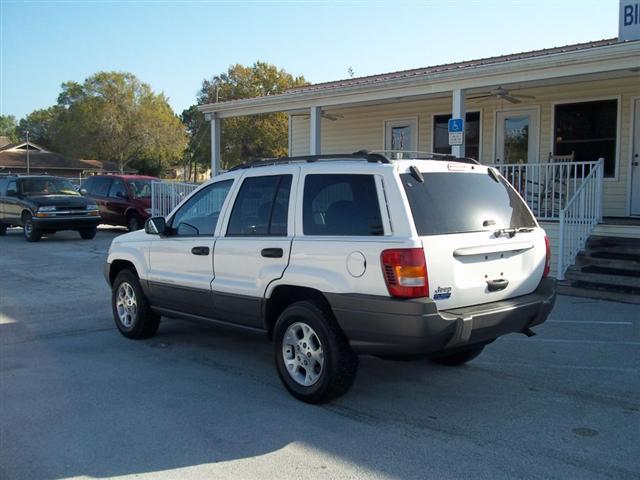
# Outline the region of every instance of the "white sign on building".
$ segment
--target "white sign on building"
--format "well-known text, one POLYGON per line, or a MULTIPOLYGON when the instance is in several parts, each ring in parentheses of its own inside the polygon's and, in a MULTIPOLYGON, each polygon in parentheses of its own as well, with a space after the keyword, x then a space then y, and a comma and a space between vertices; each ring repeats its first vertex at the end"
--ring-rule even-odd
POLYGON ((619 42, 640 39, 640 0, 620 0, 619 13, 619 31, 618 38, 619 42))

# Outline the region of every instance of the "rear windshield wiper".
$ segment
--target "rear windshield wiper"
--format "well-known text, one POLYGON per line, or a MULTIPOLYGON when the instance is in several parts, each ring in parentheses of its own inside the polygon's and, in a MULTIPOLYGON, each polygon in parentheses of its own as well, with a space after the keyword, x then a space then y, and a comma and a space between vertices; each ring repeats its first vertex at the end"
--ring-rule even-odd
POLYGON ((514 237, 517 233, 531 232, 535 229, 531 227, 521 227, 519 228, 507 228, 499 229, 494 232, 495 237, 499 237, 503 235, 507 235, 510 238, 514 237))

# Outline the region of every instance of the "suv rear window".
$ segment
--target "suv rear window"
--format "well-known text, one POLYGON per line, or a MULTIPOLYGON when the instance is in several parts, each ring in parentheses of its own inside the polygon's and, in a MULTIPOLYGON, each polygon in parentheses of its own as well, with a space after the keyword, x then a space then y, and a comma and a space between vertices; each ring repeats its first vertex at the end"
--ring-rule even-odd
POLYGON ((303 213, 303 225, 304 235, 357 236, 376 236, 384 234, 375 181, 373 175, 359 174, 313 174, 306 176, 304 190, 303 213))
POLYGON ((400 175, 411 209, 418 234, 422 236, 473 232, 507 228, 536 227, 535 220, 524 203, 502 177, 497 181, 487 174, 460 172, 436 172, 432 173, 424 173, 424 183, 417 182, 411 174, 400 175))

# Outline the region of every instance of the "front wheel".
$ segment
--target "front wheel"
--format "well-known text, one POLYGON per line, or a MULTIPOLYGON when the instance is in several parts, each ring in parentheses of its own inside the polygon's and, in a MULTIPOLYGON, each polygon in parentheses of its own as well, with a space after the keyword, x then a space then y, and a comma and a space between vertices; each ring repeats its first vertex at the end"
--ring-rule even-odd
POLYGON ((357 372, 358 358, 350 347, 347 339, 343 334, 329 310, 316 302, 302 300, 287 307, 278 319, 274 329, 274 342, 276 365, 279 376, 287 390, 295 397, 307 403, 323 403, 338 397, 345 393, 352 385, 357 372))
POLYGON ((436 363, 449 366, 458 366, 466 363, 476 358, 484 349, 485 345, 483 344, 469 347, 451 352, 446 352, 435 354, 430 357, 430 360, 436 363))
POLYGON ((5 235, 7 230, 7 225, 0 223, 0 236, 5 235))
POLYGON ((30 214, 25 213, 23 216, 23 231, 25 239, 30 242, 38 242, 42 236, 42 232, 36 227, 30 214))
POLYGON ((90 228, 79 230, 79 233, 82 239, 90 240, 91 239, 95 238, 97 231, 97 227, 94 227, 90 228))
POLYGON ((112 287, 112 309, 114 320, 119 331, 126 337, 134 339, 142 339, 152 337, 156 332, 160 322, 160 316, 152 311, 139 283, 138 277, 130 270, 123 270, 117 276, 112 287))

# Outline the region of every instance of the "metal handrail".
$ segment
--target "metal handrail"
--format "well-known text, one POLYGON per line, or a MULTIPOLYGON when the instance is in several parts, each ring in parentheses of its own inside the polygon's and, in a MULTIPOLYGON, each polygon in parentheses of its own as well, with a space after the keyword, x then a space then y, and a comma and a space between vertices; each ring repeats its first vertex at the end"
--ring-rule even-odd
POLYGON ((604 159, 599 159, 574 193, 560 212, 559 219, 559 242, 557 262, 557 276, 559 280, 564 280, 566 271, 570 265, 574 262, 577 255, 584 247, 595 226, 602 221, 602 203, 604 168, 604 159))

